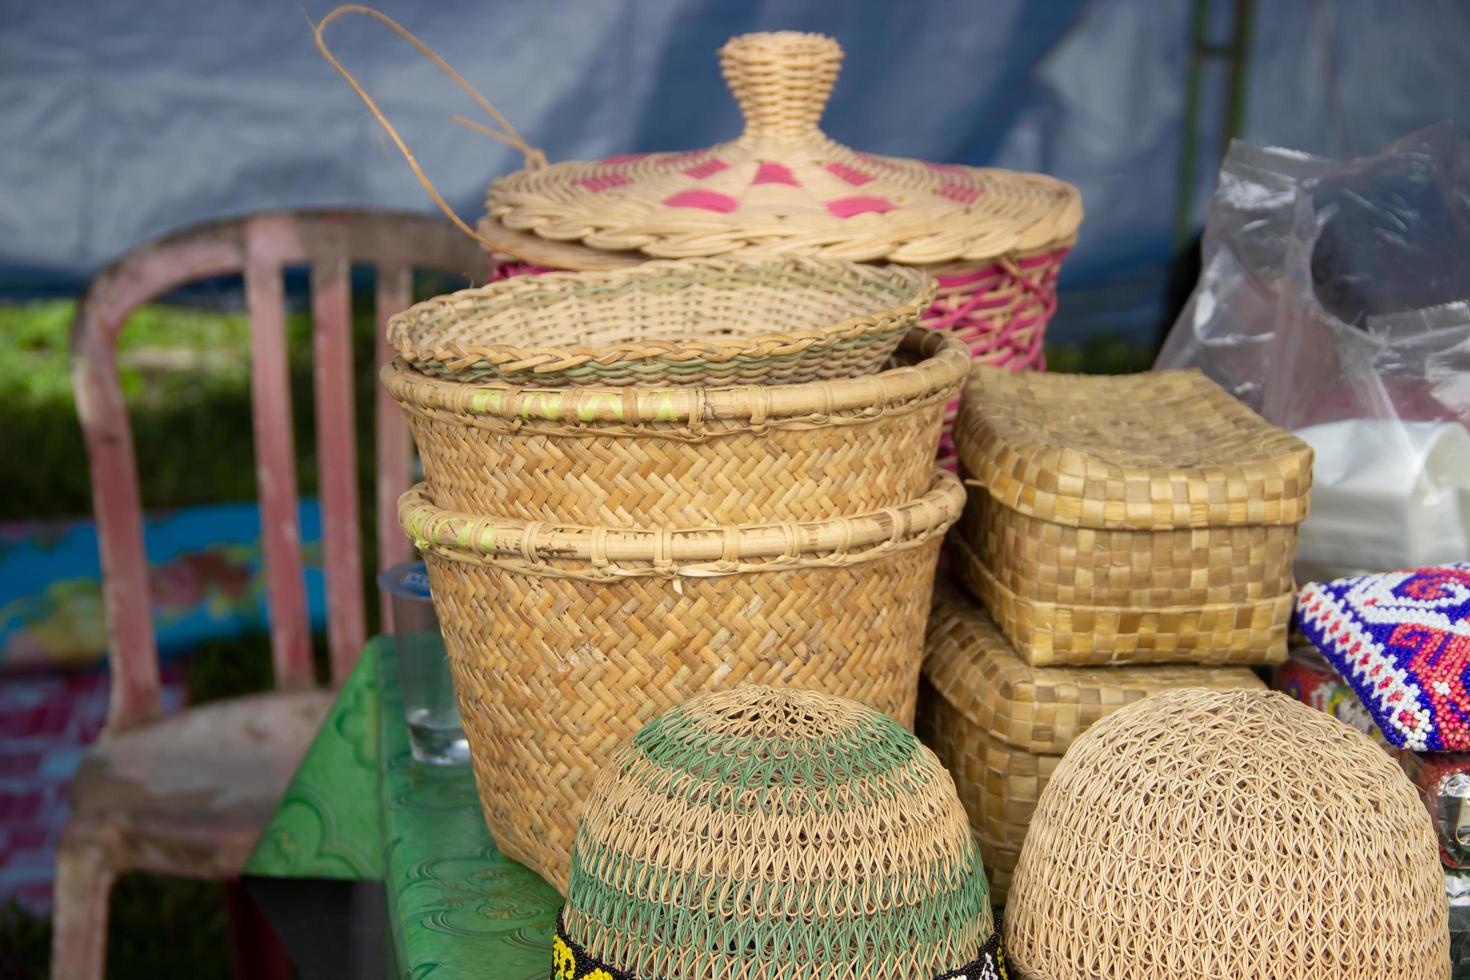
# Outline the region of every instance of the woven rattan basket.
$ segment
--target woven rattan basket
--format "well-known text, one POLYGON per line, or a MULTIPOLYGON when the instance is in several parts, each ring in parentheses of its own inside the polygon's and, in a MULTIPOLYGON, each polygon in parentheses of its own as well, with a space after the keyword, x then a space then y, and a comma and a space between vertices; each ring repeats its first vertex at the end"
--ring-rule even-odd
POLYGON ((1265 422, 1196 371, 1160 372, 1118 377, 1014 374, 980 367, 966 392, 956 434, 962 469, 972 485, 971 501, 956 537, 957 567, 1026 660, 1037 665, 1174 662, 1266 664, 1283 660, 1294 593, 1291 571, 1298 523, 1307 515, 1312 450, 1294 436, 1265 422))
POLYGON ((571 161, 548 166, 544 153, 530 146, 501 113, 412 35, 378 12, 348 6, 332 12, 317 25, 317 46, 378 117, 440 208, 495 255, 511 259, 499 274, 556 270, 606 271, 654 258, 694 258, 741 253, 818 254, 853 260, 919 266, 938 279, 939 291, 924 320, 962 340, 979 361, 1018 370, 1042 367, 1044 330, 1056 304, 1056 282, 1061 262, 1074 242, 1083 215, 1079 192, 1070 184, 1047 176, 874 155, 851 150, 827 137, 818 126, 841 65, 843 50, 831 37, 793 32, 749 34, 734 38, 720 50, 721 67, 745 118, 744 132, 735 140, 702 150, 615 156, 592 162, 571 161), (461 86, 494 122, 494 128, 459 120, 524 152, 527 167, 492 182, 478 230, 471 229, 450 209, 372 98, 328 50, 322 34, 331 21, 348 11, 373 15, 406 38, 461 86))
POLYGON ((1247 668, 1214 668, 1179 665, 1093 668, 1033 667, 1022 661, 985 611, 952 587, 940 586, 928 626, 916 729, 952 774, 977 834, 997 905, 1006 903, 1009 882, 1039 796, 1068 747, 1091 725, 1124 706, 1161 691, 1187 687, 1264 690, 1264 684, 1247 668))
POLYGON ((646 530, 564 526, 458 514, 436 507, 422 487, 405 494, 398 511, 402 525, 425 556, 488 825, 502 849, 564 888, 578 807, 613 747, 661 710, 704 690, 759 682, 817 690, 858 699, 907 725, 912 722, 924 628, 942 534, 958 516, 965 497, 956 477, 931 471, 930 491, 897 507, 810 523, 646 530))
POLYGON ((470 384, 429 377, 396 360, 381 372, 387 389, 405 411, 437 503, 449 509, 530 520, 613 525, 722 525, 774 520, 810 520, 880 509, 921 496, 928 487, 945 404, 962 382, 970 363, 961 343, 918 328, 904 338, 899 354, 911 363, 866 377, 790 385, 713 388, 607 388, 533 389, 497 383, 470 384))
POLYGON ((626 271, 522 277, 427 300, 391 318, 387 339, 409 365, 423 373, 460 380, 496 380, 535 385, 657 385, 776 384, 861 376, 878 370, 933 298, 934 284, 919 270, 861 265, 832 259, 792 257, 750 261, 727 259, 651 263, 626 271))
POLYGON ((984 873, 953 784, 935 757, 894 721, 854 701, 804 691, 749 687, 696 697, 654 719, 614 754, 589 795, 574 847, 573 868, 555 945, 553 978, 629 977, 680 980, 738 977, 748 980, 927 980, 950 978, 998 980, 1003 975, 984 873))
POLYGON ((1391 758, 1362 734, 1280 693, 1186 689, 1161 693, 1122 709, 1076 738, 1042 794, 1013 877, 1004 922, 1013 974, 1033 980, 1210 980, 1267 977, 1277 980, 1369 980, 1450 977, 1447 911, 1434 831, 1412 785, 1391 758))

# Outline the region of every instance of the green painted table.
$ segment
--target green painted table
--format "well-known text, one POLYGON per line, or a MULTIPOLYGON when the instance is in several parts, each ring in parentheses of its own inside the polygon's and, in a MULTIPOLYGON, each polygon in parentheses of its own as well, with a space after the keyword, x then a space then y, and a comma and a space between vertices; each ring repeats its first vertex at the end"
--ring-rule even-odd
POLYGON ((535 873, 501 854, 485 829, 470 768, 431 767, 414 763, 409 748, 392 641, 381 637, 371 641, 353 674, 343 687, 245 870, 248 876, 383 881, 387 897, 388 929, 400 975, 408 978, 477 976, 502 980, 545 980, 550 970, 550 938, 561 896, 535 873))

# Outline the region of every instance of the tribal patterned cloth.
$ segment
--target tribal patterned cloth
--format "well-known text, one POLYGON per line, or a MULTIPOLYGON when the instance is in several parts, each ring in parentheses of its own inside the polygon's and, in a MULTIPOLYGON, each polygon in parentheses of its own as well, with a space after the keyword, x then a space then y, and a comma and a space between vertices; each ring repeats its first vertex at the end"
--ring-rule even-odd
POLYGON ((1297 607, 1299 627, 1356 691, 1386 738, 1396 747, 1419 751, 1465 751, 1470 744, 1470 562, 1351 577, 1324 584, 1311 583, 1300 591, 1297 607))

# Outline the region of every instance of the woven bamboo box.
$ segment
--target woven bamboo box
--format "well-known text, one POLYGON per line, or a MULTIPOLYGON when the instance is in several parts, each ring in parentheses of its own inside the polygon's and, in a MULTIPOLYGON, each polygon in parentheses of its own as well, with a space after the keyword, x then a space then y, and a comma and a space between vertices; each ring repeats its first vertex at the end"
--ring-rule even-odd
POLYGON ((916 729, 950 771, 979 839, 986 869, 997 903, 1004 904, 1009 880, 1039 798, 1069 745, 1093 724, 1126 705, 1164 690, 1186 687, 1264 689, 1264 685, 1249 668, 1158 665, 1108 668, 1032 667, 1020 659, 988 614, 956 589, 941 587, 928 623, 916 729))
POLYGON ((1312 455, 1307 444, 1262 419, 1196 371, 1154 372, 1118 377, 1015 374, 979 367, 964 396, 955 435, 962 471, 970 486, 970 501, 954 538, 956 563, 966 584, 980 597, 1023 658, 1038 666, 1125 663, 1265 664, 1283 660, 1294 595, 1292 572, 1298 524, 1307 515, 1312 455))

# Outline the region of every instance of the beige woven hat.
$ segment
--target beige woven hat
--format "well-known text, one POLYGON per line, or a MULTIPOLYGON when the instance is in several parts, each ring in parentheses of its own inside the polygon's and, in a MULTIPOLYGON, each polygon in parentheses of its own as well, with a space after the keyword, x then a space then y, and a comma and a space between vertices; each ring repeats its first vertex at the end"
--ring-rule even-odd
POLYGON ((492 182, 479 232, 503 250, 528 260, 562 268, 606 268, 597 253, 642 253, 641 257, 689 258, 755 249, 923 265, 980 260, 1071 243, 1083 215, 1075 187, 1046 176, 873 155, 855 151, 828 138, 818 125, 839 70, 843 50, 832 37, 783 31, 732 38, 720 51, 722 70, 745 117, 745 129, 740 138, 702 150, 617 156, 594 162, 568 162, 525 169, 492 182), (586 252, 553 247, 568 244, 587 246, 586 252))
POLYGON ((1117 711, 1075 740, 1043 791, 1011 883, 1004 928, 1014 975, 1035 980, 1218 980, 1222 978, 1271 978, 1275 980, 1449 979, 1448 915, 1435 835, 1428 814, 1398 764, 1368 738, 1326 715, 1277 692, 1183 690, 1163 692, 1117 711))

